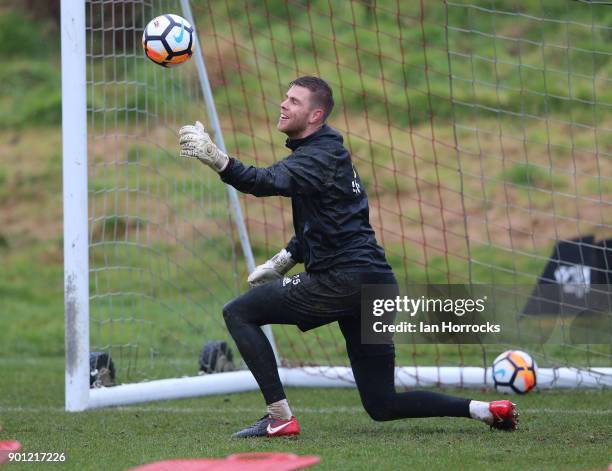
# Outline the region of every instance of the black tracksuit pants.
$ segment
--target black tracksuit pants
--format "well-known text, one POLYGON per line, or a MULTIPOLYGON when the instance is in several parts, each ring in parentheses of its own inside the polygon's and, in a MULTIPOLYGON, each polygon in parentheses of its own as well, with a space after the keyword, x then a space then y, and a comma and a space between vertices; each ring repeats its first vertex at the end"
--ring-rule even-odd
POLYGON ((268 324, 285 324, 296 325, 303 331, 337 321, 345 338, 347 351, 363 406, 369 415, 375 420, 382 421, 413 417, 427 417, 444 416, 469 417, 469 400, 439 393, 426 391, 396 392, 394 384, 395 350, 392 344, 361 344, 361 284, 397 284, 393 273, 356 273, 337 271, 321 273, 302 273, 250 289, 224 306, 223 313, 226 324, 244 360, 254 376, 262 392, 267 404, 286 398, 278 373, 273 351, 260 326, 268 324))

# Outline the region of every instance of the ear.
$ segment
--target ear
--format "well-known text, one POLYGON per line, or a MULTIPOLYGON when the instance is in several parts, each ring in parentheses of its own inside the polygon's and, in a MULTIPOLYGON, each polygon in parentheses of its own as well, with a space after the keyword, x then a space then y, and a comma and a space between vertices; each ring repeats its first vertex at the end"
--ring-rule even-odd
POLYGON ((315 109, 311 111, 310 120, 309 119, 310 124, 321 123, 323 122, 324 111, 320 108, 315 108, 315 109))

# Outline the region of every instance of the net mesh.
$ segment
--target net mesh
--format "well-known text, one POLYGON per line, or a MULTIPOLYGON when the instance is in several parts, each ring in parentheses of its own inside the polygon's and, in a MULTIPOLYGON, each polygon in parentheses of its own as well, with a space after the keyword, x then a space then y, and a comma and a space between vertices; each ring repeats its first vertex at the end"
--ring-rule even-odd
MULTIPOLYGON (((342 132, 369 197, 371 222, 401 285, 412 283, 493 283, 518 288, 535 285, 558 241, 583 239, 575 246, 597 248, 610 236, 612 186, 610 93, 612 8, 583 2, 541 0, 470 2, 287 0, 266 0, 262 2, 196 1, 191 2, 228 152, 245 162, 264 167, 288 155, 283 136, 276 129, 280 100, 292 79, 309 73, 325 78, 334 89, 336 108, 329 123, 342 132)), ((175 69, 160 68, 145 59, 140 43, 143 26, 158 13, 181 13, 179 2, 170 0, 112 2, 89 0, 88 5, 88 77, 92 349, 111 351, 124 381, 195 373, 201 344, 210 339, 229 340, 221 315, 221 305, 246 288, 247 271, 230 217, 225 190, 212 172, 177 157, 177 131, 180 125, 207 118, 194 61, 175 69)), ((256 261, 260 263, 282 249, 293 234, 290 200, 281 198, 240 197, 256 261)), ((285 365, 347 365, 342 336, 334 324, 301 335, 294 327, 274 326, 275 340, 285 365)), ((486 366, 506 345, 403 345, 398 348, 399 365, 486 366)), ((531 345, 530 350, 540 365, 611 366, 612 346, 608 345, 531 345)))
POLYGON ((178 2, 123 2, 91 1, 87 4, 88 31, 87 66, 88 95, 89 173, 91 350, 109 351, 118 369, 118 379, 134 381, 197 372, 199 353, 206 339, 224 339, 228 337, 220 314, 222 305, 238 291, 236 244, 224 187, 216 176, 202 170, 200 163, 177 159, 178 127, 201 116, 203 103, 194 63, 175 69, 165 69, 148 61, 143 52, 141 41, 144 25, 159 13, 180 11, 178 2))

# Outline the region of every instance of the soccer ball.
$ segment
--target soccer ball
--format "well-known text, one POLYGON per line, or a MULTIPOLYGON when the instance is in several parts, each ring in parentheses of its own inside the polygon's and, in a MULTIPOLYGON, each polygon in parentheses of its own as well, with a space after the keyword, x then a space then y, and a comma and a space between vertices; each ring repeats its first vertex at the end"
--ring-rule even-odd
POLYGON ((492 374, 496 390, 505 393, 510 393, 525 394, 531 390, 536 386, 536 382, 537 366, 534 360, 528 353, 518 350, 508 350, 499 355, 493 362, 492 374))
POLYGON ((157 17, 150 21, 144 30, 143 35, 142 42, 145 53, 148 58, 157 64, 166 67, 172 67, 183 63, 189 59, 192 55, 194 50, 194 29, 188 21, 178 15, 170 14, 166 14, 157 17))

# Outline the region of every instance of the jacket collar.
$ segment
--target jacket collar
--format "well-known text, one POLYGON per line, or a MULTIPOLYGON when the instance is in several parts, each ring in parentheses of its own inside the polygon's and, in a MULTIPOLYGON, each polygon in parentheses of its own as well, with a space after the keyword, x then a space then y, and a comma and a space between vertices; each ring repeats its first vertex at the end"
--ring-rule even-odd
POLYGON ((313 133, 303 138, 295 139, 286 138, 285 146, 294 151, 299 147, 304 145, 310 142, 320 136, 329 132, 330 128, 326 123, 323 126, 313 133))

